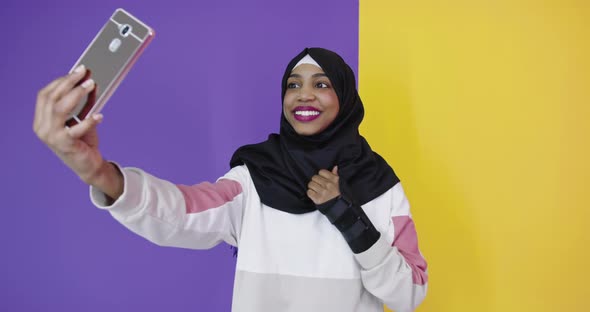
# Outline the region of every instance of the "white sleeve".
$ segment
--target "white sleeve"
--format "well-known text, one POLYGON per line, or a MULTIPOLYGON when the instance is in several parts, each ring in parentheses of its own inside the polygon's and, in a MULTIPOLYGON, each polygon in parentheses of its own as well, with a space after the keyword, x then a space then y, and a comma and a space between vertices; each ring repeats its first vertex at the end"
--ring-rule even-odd
POLYGON ((397 312, 403 312, 414 311, 423 300, 427 291, 427 264, 418 248, 418 241, 414 223, 410 215, 409 204, 400 182, 389 191, 386 198, 381 198, 379 204, 386 204, 390 206, 387 210, 387 230, 381 231, 381 236, 377 242, 366 251, 355 256, 361 267, 361 277, 365 288, 376 297, 382 300, 386 306, 397 312))
POLYGON ((107 196, 91 186, 90 195, 93 204, 99 208, 109 211, 114 218, 130 230, 135 233, 158 245, 196 249, 208 249, 223 241, 234 246, 238 246, 243 210, 244 196, 241 185, 248 177, 247 169, 240 167, 235 167, 215 183, 206 182, 190 186, 173 184, 167 181, 155 177, 138 168, 121 168, 124 179, 124 192, 112 205, 107 205, 107 196))

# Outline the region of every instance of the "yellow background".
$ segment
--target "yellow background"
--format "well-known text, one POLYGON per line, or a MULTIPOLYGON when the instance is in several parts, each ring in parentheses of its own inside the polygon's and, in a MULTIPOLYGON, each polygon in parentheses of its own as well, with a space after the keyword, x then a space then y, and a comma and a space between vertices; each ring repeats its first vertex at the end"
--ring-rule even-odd
POLYGON ((433 1, 360 0, 359 88, 366 110, 362 131, 373 148, 387 159, 401 178, 410 201, 419 236, 420 247, 429 265, 429 293, 418 311, 590 311, 590 237, 588 233, 590 200, 590 1, 433 1))

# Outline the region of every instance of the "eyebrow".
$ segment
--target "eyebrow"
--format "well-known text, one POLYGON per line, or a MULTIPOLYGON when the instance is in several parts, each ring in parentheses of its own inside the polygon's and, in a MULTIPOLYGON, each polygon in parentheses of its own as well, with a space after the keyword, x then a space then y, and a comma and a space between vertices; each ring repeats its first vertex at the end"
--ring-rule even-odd
MULTIPOLYGON (((324 73, 316 73, 312 75, 313 78, 322 77, 326 77, 328 76, 324 73)), ((289 78, 293 77, 296 78, 301 78, 302 76, 298 74, 294 73, 293 73, 289 75, 289 78)))

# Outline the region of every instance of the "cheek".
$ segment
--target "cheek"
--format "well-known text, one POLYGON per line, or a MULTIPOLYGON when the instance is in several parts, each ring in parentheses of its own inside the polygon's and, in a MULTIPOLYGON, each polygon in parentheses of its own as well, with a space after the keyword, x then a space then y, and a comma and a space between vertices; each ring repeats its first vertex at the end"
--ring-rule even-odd
POLYGON ((328 93, 324 102, 327 110, 328 108, 334 116, 338 115, 339 109, 340 108, 339 101, 337 95, 333 92, 332 91, 329 95, 328 93))
POLYGON ((293 100, 296 96, 295 92, 289 90, 287 91, 286 91, 283 98, 283 102, 286 103, 292 102, 293 100))
POLYGON ((285 97, 283 102, 282 109, 283 115, 288 121, 290 117, 289 111, 290 111, 287 97, 285 97))
POLYGON ((287 92, 284 97, 283 100, 283 104, 282 106, 285 113, 289 111, 293 108, 294 98, 295 100, 296 96, 292 94, 289 93, 291 92, 287 92))

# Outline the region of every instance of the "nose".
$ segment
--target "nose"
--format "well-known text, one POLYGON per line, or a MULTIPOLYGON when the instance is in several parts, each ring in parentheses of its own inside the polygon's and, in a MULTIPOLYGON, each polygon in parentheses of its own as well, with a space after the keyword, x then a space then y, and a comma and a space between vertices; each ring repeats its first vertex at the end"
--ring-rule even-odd
POLYGON ((298 98, 299 101, 304 102, 311 101, 315 100, 315 95, 312 89, 306 86, 303 86, 303 87, 299 89, 298 98))

